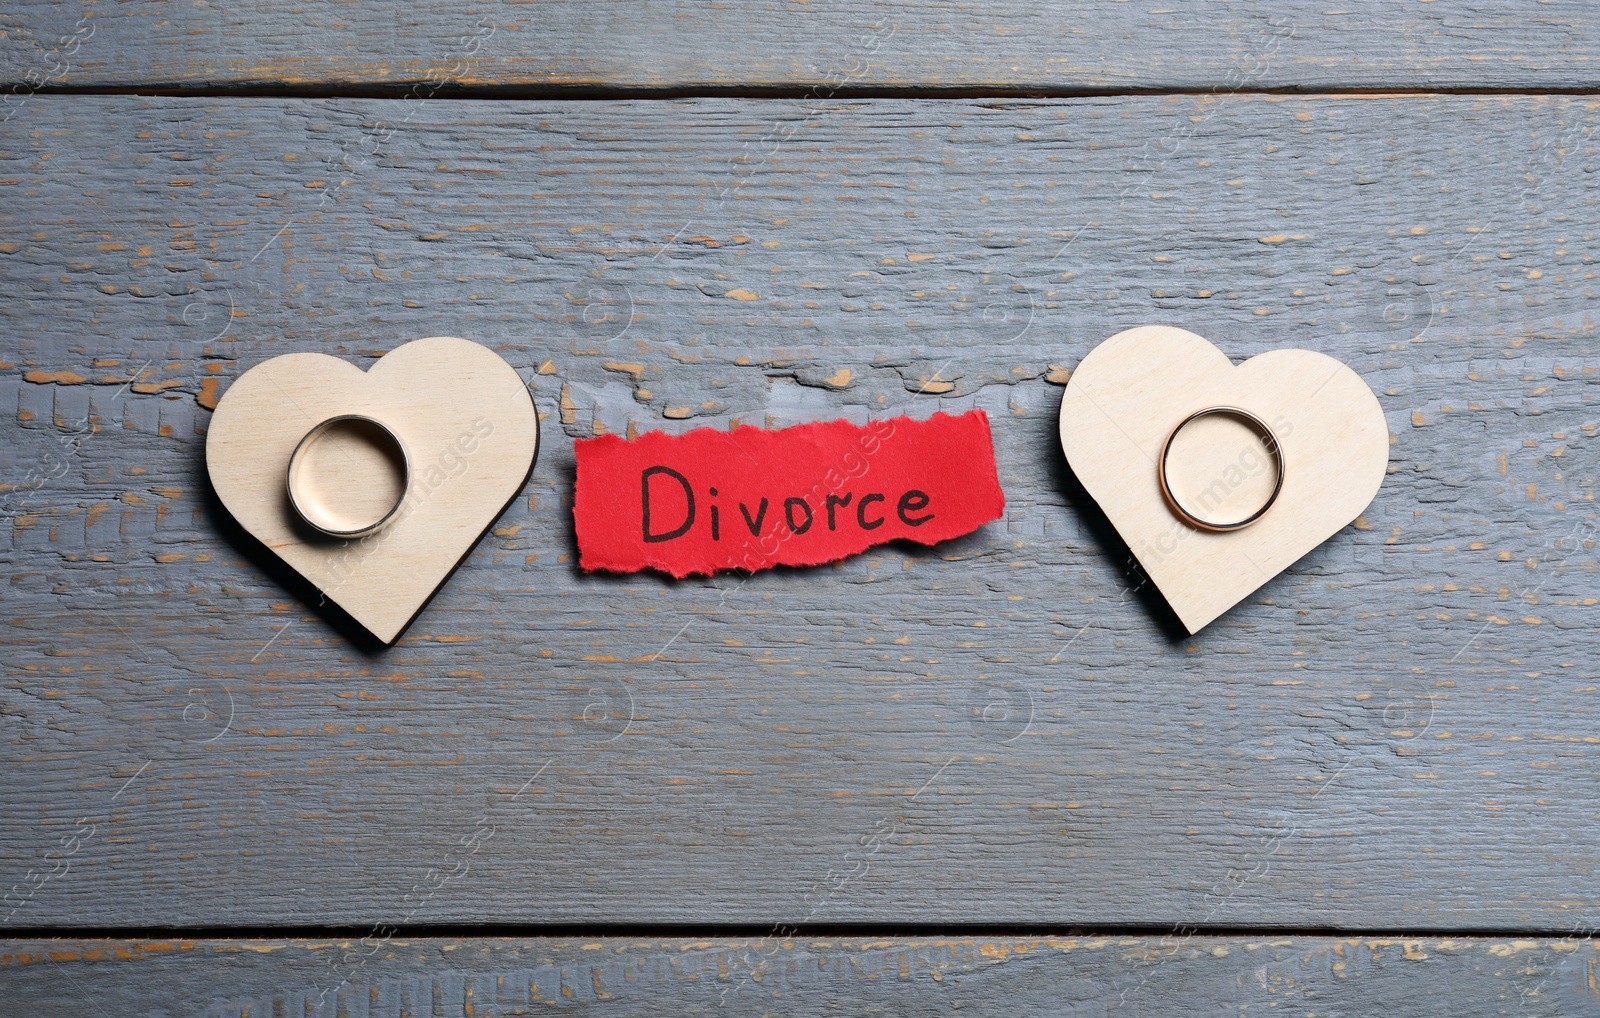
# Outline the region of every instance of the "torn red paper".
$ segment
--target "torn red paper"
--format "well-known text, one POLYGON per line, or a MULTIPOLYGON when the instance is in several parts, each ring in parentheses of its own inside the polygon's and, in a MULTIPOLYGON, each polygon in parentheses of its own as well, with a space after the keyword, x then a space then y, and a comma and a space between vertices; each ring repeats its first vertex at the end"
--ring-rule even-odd
POLYGON ((732 569, 752 571, 778 565, 811 565, 843 558, 875 545, 903 538, 927 545, 966 534, 1001 516, 1004 506, 986 413, 975 410, 959 416, 937 414, 925 422, 902 417, 857 426, 847 421, 820 422, 772 431, 743 426, 730 432, 702 428, 677 436, 652 431, 630 441, 611 435, 576 442, 577 480, 573 515, 583 569, 634 572, 651 567, 679 577, 732 569))

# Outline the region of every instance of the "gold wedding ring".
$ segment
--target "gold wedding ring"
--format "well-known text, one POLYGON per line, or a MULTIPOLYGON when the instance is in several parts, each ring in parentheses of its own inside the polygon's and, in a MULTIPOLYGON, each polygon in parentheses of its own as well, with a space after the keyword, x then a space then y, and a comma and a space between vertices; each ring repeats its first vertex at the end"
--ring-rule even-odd
POLYGON ((1212 532, 1230 532, 1246 527, 1260 519, 1271 507, 1281 492, 1285 474, 1285 461, 1279 440, 1268 424, 1258 416, 1242 408, 1218 405, 1203 408, 1192 413, 1181 421, 1168 436, 1162 448, 1158 470, 1159 483, 1163 496, 1173 512, 1190 525, 1212 532), (1237 418, 1249 425, 1265 443, 1275 463, 1276 480, 1271 494, 1262 505, 1247 517, 1234 521, 1219 521, 1206 519, 1193 512, 1182 504, 1170 487, 1167 468, 1169 452, 1177 435, 1187 426, 1198 419, 1214 415, 1223 415, 1237 418))
POLYGON ((316 425, 302 437, 290 458, 286 474, 286 486, 290 503, 297 515, 315 531, 329 537, 344 539, 356 539, 375 533, 391 521, 402 503, 410 482, 410 462, 404 446, 394 431, 382 422, 364 415, 345 414, 329 418, 316 425), (318 490, 318 484, 339 483, 339 477, 318 477, 312 466, 312 449, 335 426, 352 427, 366 433, 361 437, 379 454, 400 467, 399 494, 381 515, 372 520, 372 511, 353 517, 348 511, 343 512, 318 490))

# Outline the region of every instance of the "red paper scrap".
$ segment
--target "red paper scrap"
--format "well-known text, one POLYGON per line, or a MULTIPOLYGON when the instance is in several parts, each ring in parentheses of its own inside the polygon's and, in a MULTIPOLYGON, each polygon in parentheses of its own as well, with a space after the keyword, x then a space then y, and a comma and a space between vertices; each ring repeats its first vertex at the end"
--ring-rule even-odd
POLYGON ((966 534, 1001 516, 1004 506, 986 413, 976 410, 955 417, 940 412, 925 422, 902 417, 857 426, 847 421, 820 422, 771 431, 746 426, 730 431, 699 429, 678 436, 653 431, 630 441, 611 435, 576 442, 577 480, 574 515, 582 568, 626 573, 653 567, 677 577, 726 570, 754 571, 777 565, 812 565, 846 557, 875 545, 903 538, 927 545, 966 534))

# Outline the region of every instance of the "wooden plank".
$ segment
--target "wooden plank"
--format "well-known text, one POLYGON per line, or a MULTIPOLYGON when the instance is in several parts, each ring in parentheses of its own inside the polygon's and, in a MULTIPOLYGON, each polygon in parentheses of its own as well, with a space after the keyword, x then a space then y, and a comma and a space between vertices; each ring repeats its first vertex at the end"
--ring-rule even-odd
POLYGON ((1089 0, 1079 3, 900 4, 881 0, 716 5, 647 0, 622 5, 562 1, 490 6, 458 0, 419 7, 394 0, 271 0, 261 3, 182 6, 143 0, 107 9, 25 0, 0 13, 0 65, 7 83, 76 87, 261 88, 390 87, 428 98, 449 84, 544 89, 698 90, 811 89, 824 98, 839 89, 977 91, 992 93, 1153 90, 1594 89, 1600 12, 1581 0, 1330 6, 1304 0, 1274 3, 1270 10, 1214 0, 1177 6, 1145 0, 1089 0))
POLYGON ((1371 1014, 1459 1017, 1592 1013, 1600 999, 1593 978, 1600 958, 1592 941, 1545 939, 1117 936, 1032 938, 745 939, 645 940, 393 939, 376 933, 367 940, 20 941, 0 945, 0 970, 18 1014, 176 1014, 236 1018, 258 1015, 483 1018, 573 1007, 594 1015, 823 1013, 1013 1015, 1371 1014))
POLYGON ((38 97, 0 135, 6 510, 1 865, 17 925, 525 922, 1078 922, 1550 930, 1600 921, 1588 881, 1600 825, 1588 778, 1596 746, 1594 249, 1600 199, 1589 185, 1597 102, 1586 98, 1147 98, 1085 101, 485 103, 38 97), (202 481, 206 410, 229 378, 269 355, 315 349, 365 364, 406 339, 440 332, 493 344, 529 379, 546 430, 532 484, 394 651, 373 655, 347 641, 234 544, 202 481), (1390 474, 1369 513, 1194 638, 1182 640, 1062 466, 1055 420, 1066 370, 1104 336, 1162 320, 1205 334, 1235 357, 1296 345, 1342 358, 1375 388, 1393 433, 1390 474), (831 567, 682 583, 579 574, 569 535, 573 435, 968 410, 991 415, 1008 518, 940 549, 884 548, 831 567))

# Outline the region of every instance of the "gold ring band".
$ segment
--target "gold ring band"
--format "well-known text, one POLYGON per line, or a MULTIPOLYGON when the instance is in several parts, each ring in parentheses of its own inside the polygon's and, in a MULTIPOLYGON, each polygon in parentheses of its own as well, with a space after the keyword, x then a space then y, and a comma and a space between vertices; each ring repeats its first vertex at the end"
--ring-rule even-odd
POLYGON ((341 414, 322 421, 304 435, 291 455, 286 472, 286 487, 290 503, 295 512, 305 524, 325 536, 349 540, 368 536, 380 530, 392 520, 403 502, 410 482, 410 462, 405 447, 394 430, 382 422, 371 417, 357 414, 341 414), (402 470, 400 496, 381 518, 371 524, 349 529, 332 522, 302 499, 298 490, 300 477, 305 461, 303 455, 320 436, 335 425, 351 421, 359 422, 373 426, 383 433, 398 451, 402 470))
POLYGON ((1242 408, 1218 405, 1203 408, 1187 416, 1170 433, 1162 448, 1158 470, 1158 479, 1163 496, 1173 512, 1186 522, 1198 528, 1215 532, 1228 532, 1241 529, 1259 520, 1272 506, 1281 492, 1285 474, 1285 461, 1280 442, 1271 428, 1262 418, 1242 408), (1227 522, 1208 520, 1192 512, 1181 503, 1171 489, 1167 474, 1168 456, 1174 440, 1183 429, 1197 419, 1213 415, 1224 415, 1236 417, 1248 423, 1265 442, 1274 460, 1276 479, 1272 492, 1263 505, 1244 519, 1227 522))

